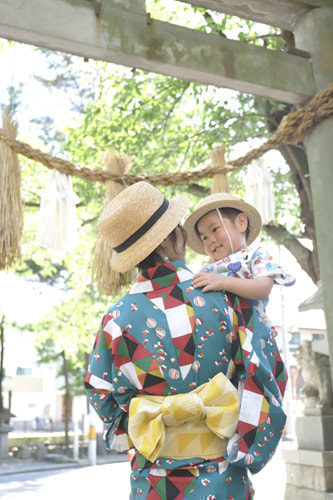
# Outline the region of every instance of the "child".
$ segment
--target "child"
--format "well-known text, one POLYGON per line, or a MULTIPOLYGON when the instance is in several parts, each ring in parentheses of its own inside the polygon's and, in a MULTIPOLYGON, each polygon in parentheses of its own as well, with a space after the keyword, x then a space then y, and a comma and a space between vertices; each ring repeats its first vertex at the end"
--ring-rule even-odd
POLYGON ((192 284, 195 288, 202 287, 202 291, 221 290, 241 296, 251 302, 258 311, 262 319, 272 328, 272 324, 266 314, 266 309, 270 292, 274 283, 287 286, 293 285, 296 280, 277 264, 273 260, 267 251, 262 248, 252 249, 248 247, 257 237, 261 229, 261 217, 257 210, 251 205, 228 193, 215 193, 203 199, 185 222, 184 229, 187 234, 187 243, 189 247, 200 253, 205 253, 211 258, 211 263, 204 266, 203 270, 194 276, 192 284))

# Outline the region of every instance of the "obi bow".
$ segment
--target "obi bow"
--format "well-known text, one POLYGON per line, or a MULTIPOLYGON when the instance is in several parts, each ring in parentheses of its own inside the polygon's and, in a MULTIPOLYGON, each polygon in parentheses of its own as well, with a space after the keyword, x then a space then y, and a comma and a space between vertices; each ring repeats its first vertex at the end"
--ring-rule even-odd
POLYGON ((211 458, 224 455, 226 440, 234 434, 237 428, 239 415, 239 402, 237 390, 226 376, 222 373, 218 373, 210 381, 187 393, 168 396, 160 396, 140 395, 132 399, 130 404, 128 433, 134 445, 141 454, 151 461, 155 461, 158 456, 181 459, 194 457, 211 458))

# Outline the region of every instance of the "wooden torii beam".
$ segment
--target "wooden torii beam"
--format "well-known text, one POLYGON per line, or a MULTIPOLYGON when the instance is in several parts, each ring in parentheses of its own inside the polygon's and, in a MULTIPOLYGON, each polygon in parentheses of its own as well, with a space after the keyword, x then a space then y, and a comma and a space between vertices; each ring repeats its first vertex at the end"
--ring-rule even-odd
MULTIPOLYGON (((191 29, 152 19, 147 15, 144 0, 129 0, 120 2, 116 0, 106 0, 99 2, 88 0, 0 0, 0 37, 32 44, 56 50, 168 75, 181 79, 228 88, 298 105, 306 103, 315 93, 312 64, 310 58, 281 51, 275 51, 191 29)), ((199 2, 195 4, 206 4, 224 9, 226 2, 199 2)), ((311 7, 295 6, 293 18, 311 7)), ((276 6, 281 3, 270 0, 267 4, 276 6)), ((244 12, 244 2, 233 2, 243 6, 240 12, 244 12)), ((289 7, 288 14, 293 3, 284 1, 289 7)), ((250 3, 258 5, 259 0, 250 3)), ((238 12, 235 6, 232 11, 238 12)))
POLYGON ((191 0, 189 3, 184 0, 179 0, 193 5, 214 11, 219 12, 273 26, 278 27, 288 31, 294 31, 296 25, 300 18, 311 9, 317 7, 322 7, 331 5, 331 0, 250 0, 252 1, 236 0, 231 1, 229 0, 191 0))

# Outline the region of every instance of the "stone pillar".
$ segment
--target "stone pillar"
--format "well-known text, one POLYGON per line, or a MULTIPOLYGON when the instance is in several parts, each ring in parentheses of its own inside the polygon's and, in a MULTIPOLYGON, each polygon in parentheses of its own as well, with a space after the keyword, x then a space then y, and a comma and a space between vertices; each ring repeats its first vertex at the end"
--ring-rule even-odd
POLYGON ((328 352, 323 351, 317 352, 313 349, 317 343, 304 342, 298 350, 297 358, 302 370, 305 384, 300 393, 302 400, 305 405, 304 416, 296 418, 296 432, 298 448, 291 450, 282 450, 282 456, 286 463, 286 477, 285 500, 333 500, 333 393, 330 375, 330 366, 328 352))
POLYGON ((327 409, 314 408, 312 409, 306 409, 304 417, 300 417, 296 418, 296 432, 298 444, 298 448, 294 450, 283 450, 282 456, 286 463, 287 482, 284 496, 285 500, 333 500, 333 435, 332 431, 333 427, 333 408, 327 409))
MULTIPOLYGON (((306 408, 304 417, 296 418, 296 434, 299 448, 295 450, 283 450, 282 458, 286 461, 287 483, 285 493, 285 500, 333 500, 333 410, 331 401, 326 408, 306 408)), ((332 264, 333 234, 332 226, 333 208, 333 117, 329 117, 314 127, 306 138, 305 143, 309 164, 318 249, 324 300, 324 306, 327 329, 328 353, 330 361, 330 368, 325 376, 333 380, 333 268, 332 264)), ((333 82, 333 7, 322 7, 308 11, 302 17, 295 30, 295 40, 297 48, 307 51, 311 54, 316 92, 324 90, 329 83, 333 82)))
POLYGON ((10 423, 10 418, 14 416, 8 409, 1 408, 3 409, 0 409, 0 460, 3 459, 8 459, 8 433, 12 431, 14 429, 10 426, 9 421, 10 423))
MULTIPOLYGON (((305 140, 306 149, 309 164, 316 230, 323 291, 329 350, 331 362, 331 374, 333 369, 333 273, 332 259, 333 241, 332 220, 333 212, 333 170, 332 166, 333 158, 333 116, 315 126, 305 140)), ((310 52, 313 67, 315 87, 317 92, 325 89, 327 85, 333 81, 333 6, 312 9, 303 15, 295 30, 295 41, 297 48, 310 52)))

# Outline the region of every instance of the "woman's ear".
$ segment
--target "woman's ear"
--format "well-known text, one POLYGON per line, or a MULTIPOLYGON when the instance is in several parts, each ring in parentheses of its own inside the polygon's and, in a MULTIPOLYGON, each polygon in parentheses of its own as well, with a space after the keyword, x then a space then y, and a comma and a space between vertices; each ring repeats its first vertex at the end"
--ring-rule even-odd
POLYGON ((167 246, 167 238, 165 238, 160 244, 157 248, 157 251, 160 247, 162 250, 166 250, 165 249, 167 246))

